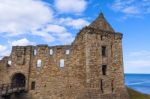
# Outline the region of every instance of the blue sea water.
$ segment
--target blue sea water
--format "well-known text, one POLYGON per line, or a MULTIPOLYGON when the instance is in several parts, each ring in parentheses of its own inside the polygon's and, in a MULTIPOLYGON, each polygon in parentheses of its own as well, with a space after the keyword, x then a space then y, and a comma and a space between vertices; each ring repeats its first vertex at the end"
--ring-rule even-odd
POLYGON ((125 74, 125 84, 129 87, 142 93, 146 94, 150 94, 150 74, 125 74))

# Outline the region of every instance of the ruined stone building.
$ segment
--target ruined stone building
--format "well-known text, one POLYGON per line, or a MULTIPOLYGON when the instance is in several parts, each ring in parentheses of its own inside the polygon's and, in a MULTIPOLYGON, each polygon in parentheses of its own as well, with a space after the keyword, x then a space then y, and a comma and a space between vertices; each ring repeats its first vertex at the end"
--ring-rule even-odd
POLYGON ((25 88, 25 92, 29 99, 129 99, 124 83, 124 77, 122 47, 122 34, 118 32, 115 32, 111 26, 106 20, 102 12, 90 25, 85 27, 79 32, 74 40, 71 45, 50 46, 46 45, 28 46, 13 46, 11 53, 9 57, 4 57, 0 62, 0 84, 9 83, 13 83, 22 84, 25 88))

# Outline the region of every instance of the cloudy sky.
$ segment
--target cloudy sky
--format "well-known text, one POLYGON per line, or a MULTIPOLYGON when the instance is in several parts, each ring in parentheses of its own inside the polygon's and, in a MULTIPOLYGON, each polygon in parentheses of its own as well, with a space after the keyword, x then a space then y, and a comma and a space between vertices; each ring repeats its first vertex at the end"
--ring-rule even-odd
POLYGON ((19 45, 24 45, 22 46, 29 45, 44 44, 53 45, 68 44, 74 40, 75 36, 79 30, 83 27, 87 25, 95 19, 102 10, 106 18, 110 23, 115 30, 124 34, 123 42, 124 54, 124 64, 126 73, 150 73, 150 45, 149 47, 150 39, 150 0, 0 0, 0 57, 2 57, 9 54, 12 46, 19 45))

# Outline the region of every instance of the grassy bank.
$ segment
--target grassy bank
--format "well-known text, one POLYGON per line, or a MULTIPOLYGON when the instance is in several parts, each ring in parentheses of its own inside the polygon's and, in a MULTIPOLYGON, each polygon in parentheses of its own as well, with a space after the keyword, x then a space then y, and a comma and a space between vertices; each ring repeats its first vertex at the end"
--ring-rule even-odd
POLYGON ((129 96, 130 94, 131 99, 150 99, 150 95, 146 95, 136 91, 132 89, 128 88, 129 96))

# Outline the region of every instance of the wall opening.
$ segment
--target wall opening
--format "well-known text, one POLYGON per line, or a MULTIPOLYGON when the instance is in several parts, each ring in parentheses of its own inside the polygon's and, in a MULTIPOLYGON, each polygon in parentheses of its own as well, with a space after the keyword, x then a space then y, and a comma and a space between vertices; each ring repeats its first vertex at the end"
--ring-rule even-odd
POLYGON ((35 90, 35 85, 36 85, 35 81, 32 81, 31 84, 31 90, 35 90))
POLYGON ((111 56, 113 59, 113 45, 111 45, 111 56))
POLYGON ((42 65, 42 61, 43 60, 39 59, 37 61, 37 66, 39 69, 42 65))
POLYGON ((37 50, 35 49, 34 48, 33 54, 36 55, 37 54, 37 50))
POLYGON ((111 83, 112 93, 114 90, 114 80, 112 80, 111 83))
POLYGON ((64 59, 60 59, 59 67, 60 66, 62 69, 64 66, 64 59))
POLYGON ((17 86, 21 87, 25 87, 26 82, 26 78, 25 78, 24 74, 20 73, 15 73, 17 74, 14 74, 11 80, 12 86, 13 87, 19 87, 17 86))
POLYGON ((50 49, 49 51, 50 55, 53 55, 53 49, 50 49))
POLYGON ((101 78, 100 83, 100 87, 102 94, 103 92, 103 80, 101 78))
POLYGON ((106 46, 102 46, 102 56, 106 56, 106 46))
POLYGON ((7 66, 11 66, 12 62, 11 60, 8 60, 7 64, 9 65, 7 66))
POLYGON ((105 75, 106 75, 107 67, 107 65, 102 65, 102 74, 105 75))
POLYGON ((103 36, 101 34, 101 40, 103 40, 103 36))
POLYGON ((70 50, 68 48, 66 51, 67 56, 68 55, 70 54, 70 50))

